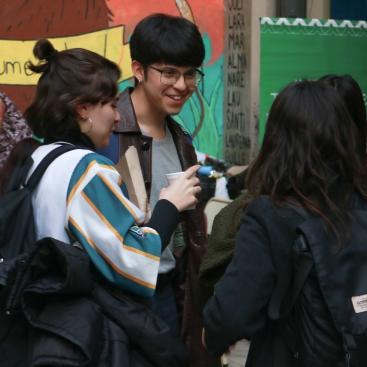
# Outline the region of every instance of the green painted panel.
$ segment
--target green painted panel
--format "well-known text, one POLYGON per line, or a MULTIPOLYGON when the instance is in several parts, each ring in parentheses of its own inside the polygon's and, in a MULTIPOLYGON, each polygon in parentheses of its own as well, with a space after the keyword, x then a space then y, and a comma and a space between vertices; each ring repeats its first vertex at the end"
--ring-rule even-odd
POLYGON ((326 74, 348 74, 355 78, 362 88, 366 101, 367 87, 367 21, 343 21, 310 19, 262 18, 260 26, 260 108, 259 141, 262 143, 268 111, 276 95, 284 86, 293 81, 306 78, 314 79, 326 74))

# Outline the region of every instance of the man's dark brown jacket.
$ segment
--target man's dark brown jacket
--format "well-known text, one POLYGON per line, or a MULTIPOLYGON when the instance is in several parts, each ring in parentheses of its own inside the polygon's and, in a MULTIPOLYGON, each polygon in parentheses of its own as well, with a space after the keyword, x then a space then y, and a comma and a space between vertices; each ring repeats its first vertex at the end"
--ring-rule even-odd
MULTIPOLYGON (((177 296, 181 321, 181 336, 190 349, 190 367, 218 367, 218 360, 211 358, 201 345, 201 333, 202 325, 201 314, 197 305, 198 274, 201 260, 205 252, 206 244, 205 221, 202 207, 182 213, 182 220, 186 247, 179 253, 175 251, 177 279, 177 296)), ((121 118, 115 130, 119 135, 119 158, 123 155, 129 146, 135 146, 138 152, 148 197, 150 196, 150 192, 152 176, 152 138, 143 135, 138 125, 135 113, 130 96, 131 88, 121 93, 117 105, 121 118)), ((183 171, 197 163, 197 157, 189 135, 171 118, 167 116, 167 125, 172 135, 183 171)))

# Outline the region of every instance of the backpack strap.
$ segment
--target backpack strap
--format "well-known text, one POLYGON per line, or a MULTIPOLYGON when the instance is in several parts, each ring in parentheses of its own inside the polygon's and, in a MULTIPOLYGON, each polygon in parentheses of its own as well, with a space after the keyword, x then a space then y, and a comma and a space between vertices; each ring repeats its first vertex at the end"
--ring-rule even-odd
MULTIPOLYGON (((296 230, 297 232, 297 237, 293 245, 292 249, 293 259, 293 263, 295 267, 295 271, 293 281, 292 292, 287 313, 291 310, 295 303, 304 285, 306 280, 310 273, 314 263, 310 249, 307 242, 306 237, 299 225, 296 230)), ((294 210, 304 219, 303 223, 312 218, 312 215, 303 208, 299 207, 293 206, 293 210, 294 210)))
MULTIPOLYGON (((299 226, 296 228, 297 236, 292 246, 293 265, 295 266, 295 271, 291 285, 289 297, 287 296, 285 300, 283 293, 275 291, 270 301, 268 308, 269 315, 270 315, 275 319, 285 319, 290 313, 302 289, 305 282, 311 271, 313 264, 312 255, 307 244, 307 240, 299 226)), ((293 209, 304 221, 303 223, 312 217, 304 208, 293 205, 288 206, 293 209)))
POLYGON ((44 157, 30 177, 28 181, 23 185, 31 191, 36 187, 49 165, 58 157, 63 154, 69 151, 77 149, 83 149, 83 148, 76 146, 68 144, 63 144, 53 150, 44 157))
POLYGON ((278 304, 282 304, 279 317, 284 319, 289 315, 308 277, 311 272, 314 263, 309 247, 308 249, 307 241, 303 233, 299 233, 297 238, 294 243, 292 248, 293 256, 293 263, 295 270, 293 277, 293 281, 291 285, 290 294, 289 298, 288 298, 282 302, 280 294, 276 294, 273 298, 269 306, 269 313, 276 315, 280 312, 276 310, 278 304))
POLYGON ((294 275, 291 299, 290 299, 288 311, 290 311, 294 305, 304 285, 306 280, 310 273, 314 263, 313 260, 312 255, 308 246, 307 241, 303 233, 300 233, 297 238, 293 246, 293 251, 295 266, 297 270, 294 275))

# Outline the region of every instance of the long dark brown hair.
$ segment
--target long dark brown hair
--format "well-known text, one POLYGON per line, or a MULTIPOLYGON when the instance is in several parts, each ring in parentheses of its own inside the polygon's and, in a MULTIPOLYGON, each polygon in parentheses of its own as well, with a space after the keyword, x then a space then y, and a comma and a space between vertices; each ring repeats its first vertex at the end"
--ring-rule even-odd
POLYGON ((366 154, 367 125, 366 107, 365 106, 362 90, 356 80, 351 75, 343 75, 329 74, 318 79, 332 86, 336 90, 343 100, 353 121, 357 126, 359 132, 358 139, 359 148, 363 154, 366 154))
POLYGON ((294 202, 311 212, 320 215, 329 229, 340 238, 348 219, 347 211, 349 199, 352 193, 357 192, 366 198, 367 186, 367 172, 363 153, 360 148, 359 132, 357 126, 352 120, 342 99, 335 89, 325 83, 318 81, 303 81, 289 84, 277 96, 271 108, 267 122, 263 144, 257 157, 250 168, 247 180, 248 189, 252 195, 268 195, 276 203, 294 202))

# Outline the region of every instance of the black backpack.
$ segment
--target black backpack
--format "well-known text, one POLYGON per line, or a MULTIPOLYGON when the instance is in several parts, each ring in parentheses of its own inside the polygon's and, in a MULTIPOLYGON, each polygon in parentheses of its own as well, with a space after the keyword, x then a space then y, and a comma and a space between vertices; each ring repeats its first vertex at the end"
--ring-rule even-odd
POLYGON ((36 187, 48 166, 59 156, 66 152, 78 148, 72 145, 65 144, 53 150, 42 160, 26 183, 26 179, 30 168, 34 162, 30 156, 22 166, 16 168, 12 173, 4 194, 0 198, 0 363, 1 366, 6 360, 6 366, 24 366, 26 355, 26 340, 27 330, 25 321, 22 316, 9 306, 14 295, 11 293, 12 279, 15 280, 17 274, 10 273, 11 269, 17 268, 21 267, 23 254, 32 248, 36 242, 36 238, 32 204, 32 192, 36 187), (14 351, 14 345, 18 347, 14 351))
POLYGON ((338 247, 328 234, 321 219, 315 217, 306 219, 297 229, 298 235, 293 247, 294 264, 294 277, 291 298, 287 300, 288 314, 288 320, 285 332, 287 343, 291 348, 295 361, 295 366, 330 367, 367 367, 367 212, 366 208, 351 210, 351 229, 349 239, 345 245, 338 247))

